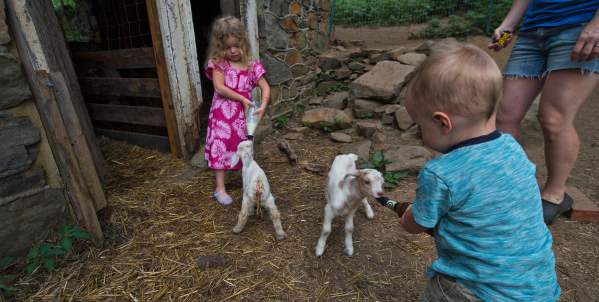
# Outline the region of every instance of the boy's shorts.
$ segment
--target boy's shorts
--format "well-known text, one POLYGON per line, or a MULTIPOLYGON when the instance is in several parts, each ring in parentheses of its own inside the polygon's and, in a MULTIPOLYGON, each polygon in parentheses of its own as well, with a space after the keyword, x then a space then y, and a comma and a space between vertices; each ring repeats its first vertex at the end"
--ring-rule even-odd
POLYGON ((571 61, 571 53, 585 25, 580 25, 555 27, 551 28, 538 28, 530 31, 520 32, 507 64, 504 69, 503 75, 509 77, 543 78, 553 71, 567 69, 578 69, 584 72, 588 72, 599 73, 599 58, 584 62, 571 61))
POLYGON ((428 280, 424 292, 420 298, 420 302, 434 302, 439 301, 454 302, 480 302, 481 300, 476 297, 473 293, 462 285, 458 283, 451 277, 437 273, 433 277, 428 280))

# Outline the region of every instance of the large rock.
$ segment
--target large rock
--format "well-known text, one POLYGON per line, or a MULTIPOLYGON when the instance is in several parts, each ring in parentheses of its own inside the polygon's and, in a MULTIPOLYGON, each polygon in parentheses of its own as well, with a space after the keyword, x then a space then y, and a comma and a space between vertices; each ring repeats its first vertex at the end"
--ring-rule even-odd
POLYGON ((402 106, 402 107, 395 112, 395 117, 397 125, 400 130, 406 130, 411 127, 414 123, 414 122, 405 107, 402 106))
POLYGON ((374 121, 370 120, 368 121, 361 121, 356 124, 356 126, 358 134, 366 138, 371 138, 376 131, 381 129, 382 127, 381 123, 378 121, 374 121))
POLYGON ((332 132, 330 136, 333 141, 337 142, 346 143, 350 143, 352 142, 352 138, 350 135, 340 132, 332 132))
POLYGON ((15 257, 22 256, 34 243, 38 242, 46 237, 53 226, 65 222, 68 216, 66 213, 66 200, 62 189, 53 189, 47 188, 39 192, 31 190, 31 194, 22 194, 25 196, 15 199, 8 199, 0 200, 0 259, 10 256, 15 257))
POLYGON ((348 59, 348 54, 344 52, 336 51, 329 51, 320 55, 318 59, 318 66, 324 71, 332 70, 337 69, 343 66, 348 59))
POLYGON ((260 37, 265 39, 267 47, 271 49, 278 50, 287 49, 289 42, 289 35, 279 24, 279 20, 276 16, 269 14, 262 14, 260 18, 259 27, 260 27, 259 34, 260 32, 260 37))
POLYGON ((364 64, 357 62, 353 62, 353 61, 349 63, 348 62, 347 66, 350 70, 360 72, 366 69, 366 67, 364 64))
POLYGON ((343 129, 347 128, 351 126, 352 121, 351 117, 341 110, 332 108, 317 108, 305 112, 302 118, 302 123, 307 126, 315 128, 320 128, 324 126, 330 127, 332 129, 343 129))
POLYGON ((371 118, 375 117, 375 112, 381 107, 386 104, 377 101, 362 99, 355 99, 353 108, 354 112, 354 116, 357 118, 371 118))
POLYGON ((0 45, 8 44, 10 42, 10 38, 8 28, 6 23, 6 19, 5 10, 4 0, 0 0, 0 45))
POLYGON ((405 47, 399 47, 397 48, 392 50, 388 52, 389 54, 390 59, 392 59, 396 61, 398 61, 397 58, 404 54, 407 51, 405 47))
POLYGON ((431 51, 434 46, 435 42, 431 40, 426 40, 418 46, 414 48, 414 51, 420 53, 426 54, 426 55, 430 54, 431 51))
POLYGON ((23 101, 32 97, 27 81, 22 71, 21 65, 14 56, 8 53, 0 53, 0 110, 16 106, 23 101))
POLYGON ((382 61, 375 66, 372 70, 364 74, 350 84, 351 93, 356 98, 376 99, 390 102, 394 101, 399 94, 402 87, 407 77, 415 68, 409 65, 404 65, 400 63, 391 61, 382 61))
POLYGON ((271 85, 278 85, 292 78, 291 72, 288 66, 282 61, 275 58, 268 54, 264 54, 260 57, 264 66, 267 71, 267 77, 271 85))
POLYGON ((411 65, 416 67, 421 64, 428 57, 424 54, 412 52, 411 53, 407 53, 397 57, 396 60, 399 62, 407 65, 411 65))
POLYGON ((342 67, 338 69, 333 71, 334 78, 338 80, 344 80, 349 79, 353 72, 346 67, 342 67))
POLYGON ((349 93, 347 91, 343 91, 341 92, 337 92, 327 96, 322 104, 326 107, 333 108, 341 110, 345 109, 347 105, 347 101, 349 97, 349 93))
POLYGON ((428 160, 432 158, 432 153, 425 148, 420 146, 398 146, 400 147, 389 149, 384 152, 384 158, 392 162, 386 166, 386 171, 392 172, 404 170, 417 171, 425 165, 428 160))
POLYGON ((27 117, 15 117, 11 114, 7 112, 0 112, 0 147, 8 147, 20 145, 28 146, 39 142, 40 138, 40 132, 27 117))
POLYGON ((361 158, 365 160, 369 160, 370 158, 370 151, 372 144, 373 143, 369 140, 364 140, 362 141, 345 145, 340 149, 340 153, 343 154, 347 154, 352 153, 357 155, 361 158))
POLYGON ((44 171, 41 168, 35 167, 22 173, 3 178, 0 182, 0 199, 8 197, 12 195, 18 194, 27 190, 35 188, 41 188, 46 184, 44 171))

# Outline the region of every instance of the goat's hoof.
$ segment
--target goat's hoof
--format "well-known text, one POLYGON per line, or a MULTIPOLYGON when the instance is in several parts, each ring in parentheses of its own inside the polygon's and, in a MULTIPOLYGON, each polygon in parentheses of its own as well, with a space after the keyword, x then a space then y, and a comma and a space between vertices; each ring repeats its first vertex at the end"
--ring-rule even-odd
POLYGON ((243 228, 238 227, 234 227, 233 230, 234 233, 238 233, 237 234, 242 232, 243 228))
POLYGON ((371 211, 367 212, 366 213, 366 217, 369 219, 373 219, 374 217, 374 213, 371 211))
POLYGON ((322 247, 316 247, 315 255, 318 257, 322 256, 324 252, 324 247, 320 248, 322 247))
POLYGON ((276 239, 278 240, 282 240, 286 238, 286 234, 284 232, 280 234, 276 234, 276 239))
POLYGON ((353 249, 354 248, 345 248, 344 251, 345 255, 350 256, 352 256, 354 252, 353 249))

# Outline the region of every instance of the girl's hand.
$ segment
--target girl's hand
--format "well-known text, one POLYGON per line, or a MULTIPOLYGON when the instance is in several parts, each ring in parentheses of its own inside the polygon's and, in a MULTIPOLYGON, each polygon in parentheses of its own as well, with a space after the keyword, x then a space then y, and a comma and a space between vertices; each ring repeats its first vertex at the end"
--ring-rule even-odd
POLYGON ((571 54, 571 59, 574 61, 587 61, 592 60, 599 57, 599 23, 595 22, 591 22, 585 27, 579 36, 578 40, 571 54))
POLYGON ((508 46, 512 40, 512 35, 507 39, 503 45, 497 43, 504 32, 513 32, 513 29, 505 26, 501 26, 496 29, 495 30, 492 36, 492 42, 488 44, 488 48, 493 50, 495 51, 499 51, 504 48, 508 46))
POLYGON ((254 115, 259 115, 259 117, 261 120, 265 112, 266 106, 264 105, 260 106, 254 113, 254 115))
POLYGON ((250 100, 246 98, 243 98, 241 102, 242 102, 243 105, 245 110, 246 110, 250 107, 254 106, 253 102, 250 100))

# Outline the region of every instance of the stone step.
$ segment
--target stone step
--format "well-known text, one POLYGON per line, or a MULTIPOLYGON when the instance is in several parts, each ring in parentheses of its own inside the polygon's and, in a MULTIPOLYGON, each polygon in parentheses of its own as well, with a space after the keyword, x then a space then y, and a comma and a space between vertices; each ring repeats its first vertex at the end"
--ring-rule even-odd
POLYGON ((568 186, 566 189, 567 193, 571 196, 574 201, 573 208, 570 217, 570 219, 578 221, 590 222, 599 223, 599 206, 588 198, 588 197, 577 188, 568 186))

